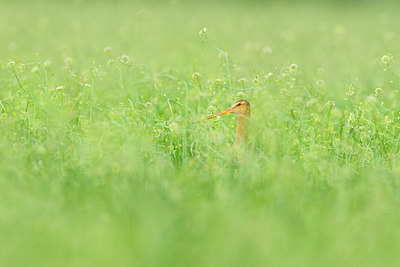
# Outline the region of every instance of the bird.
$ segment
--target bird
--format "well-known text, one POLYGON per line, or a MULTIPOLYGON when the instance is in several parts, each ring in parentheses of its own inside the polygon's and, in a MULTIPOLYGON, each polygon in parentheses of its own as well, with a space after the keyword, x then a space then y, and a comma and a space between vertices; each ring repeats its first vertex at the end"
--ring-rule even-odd
POLYGON ((207 117, 209 118, 207 119, 211 119, 217 116, 219 116, 231 113, 237 114, 238 119, 235 140, 235 146, 238 148, 241 144, 247 140, 248 122, 250 117, 251 111, 250 103, 246 100, 243 99, 236 101, 232 106, 220 113, 215 114, 207 117))

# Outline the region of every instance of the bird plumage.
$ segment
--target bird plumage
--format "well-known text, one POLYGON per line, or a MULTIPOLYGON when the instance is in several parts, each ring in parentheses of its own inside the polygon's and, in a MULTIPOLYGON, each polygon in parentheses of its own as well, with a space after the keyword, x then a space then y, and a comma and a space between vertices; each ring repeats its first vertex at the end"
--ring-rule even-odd
POLYGON ((250 103, 246 100, 242 99, 237 101, 229 108, 220 113, 218 113, 214 115, 209 116, 208 119, 214 118, 214 117, 223 115, 231 113, 237 114, 238 116, 237 127, 236 132, 235 143, 237 147, 244 141, 247 139, 248 121, 250 117, 251 112, 250 103))

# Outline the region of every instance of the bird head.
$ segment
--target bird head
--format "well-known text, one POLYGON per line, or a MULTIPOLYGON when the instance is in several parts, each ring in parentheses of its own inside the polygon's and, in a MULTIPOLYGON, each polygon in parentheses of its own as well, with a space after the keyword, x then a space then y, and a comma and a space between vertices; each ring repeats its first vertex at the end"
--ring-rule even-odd
POLYGON ((229 108, 220 113, 218 113, 214 115, 209 116, 208 119, 210 119, 214 117, 223 115, 231 113, 237 114, 242 116, 249 117, 250 115, 250 104, 248 101, 244 100, 238 100, 229 108))

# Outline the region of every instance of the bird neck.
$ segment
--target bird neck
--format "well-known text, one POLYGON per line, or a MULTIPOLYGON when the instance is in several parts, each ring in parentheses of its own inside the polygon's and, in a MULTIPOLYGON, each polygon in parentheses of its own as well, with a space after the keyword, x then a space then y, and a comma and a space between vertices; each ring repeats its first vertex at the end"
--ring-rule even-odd
POLYGON ((238 117, 236 134, 236 138, 235 142, 237 146, 241 144, 244 141, 246 141, 247 137, 248 123, 250 114, 246 115, 239 114, 238 117))

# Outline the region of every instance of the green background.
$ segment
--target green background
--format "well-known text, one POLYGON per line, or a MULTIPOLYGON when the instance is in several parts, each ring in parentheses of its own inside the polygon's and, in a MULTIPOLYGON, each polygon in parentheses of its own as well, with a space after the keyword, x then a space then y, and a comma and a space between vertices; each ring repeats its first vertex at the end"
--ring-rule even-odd
POLYGON ((226 1, 222 2, 154 1, 147 2, 109 1, 12 1, 0 3, 0 260, 3 266, 348 266, 398 266, 400 241, 397 229, 400 223, 399 92, 399 5, 394 2, 348 1, 226 1), (251 103, 252 113, 248 145, 237 150, 233 147, 236 122, 234 115, 208 121, 207 116, 225 109, 242 97, 251 103), (204 26, 208 29, 205 35, 198 36, 204 26))

